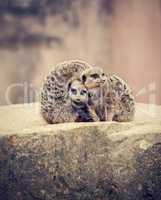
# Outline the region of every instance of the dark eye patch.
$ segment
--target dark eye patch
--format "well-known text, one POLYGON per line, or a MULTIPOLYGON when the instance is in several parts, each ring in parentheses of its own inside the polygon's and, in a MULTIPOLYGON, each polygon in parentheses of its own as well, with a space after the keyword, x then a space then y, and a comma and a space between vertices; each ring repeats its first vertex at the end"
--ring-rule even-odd
POLYGON ((71 92, 74 94, 77 94, 77 90, 73 88, 71 88, 71 92))
POLYGON ((99 75, 95 73, 96 74, 92 74, 89 76, 95 79, 100 77, 99 76, 99 75))
POLYGON ((81 93, 81 95, 83 95, 87 94, 87 91, 86 90, 82 90, 81 93))

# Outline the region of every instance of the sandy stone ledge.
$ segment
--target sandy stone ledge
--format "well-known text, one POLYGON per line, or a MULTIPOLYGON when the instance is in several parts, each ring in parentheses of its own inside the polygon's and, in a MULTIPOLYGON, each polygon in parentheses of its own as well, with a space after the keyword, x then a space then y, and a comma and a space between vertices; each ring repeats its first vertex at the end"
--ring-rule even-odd
POLYGON ((14 105, 0 107, 0 200, 161 200, 161 106, 141 104, 137 104, 135 120, 130 123, 102 122, 92 123, 71 123, 52 125, 48 125, 41 117, 39 111, 39 103, 34 104, 14 105))

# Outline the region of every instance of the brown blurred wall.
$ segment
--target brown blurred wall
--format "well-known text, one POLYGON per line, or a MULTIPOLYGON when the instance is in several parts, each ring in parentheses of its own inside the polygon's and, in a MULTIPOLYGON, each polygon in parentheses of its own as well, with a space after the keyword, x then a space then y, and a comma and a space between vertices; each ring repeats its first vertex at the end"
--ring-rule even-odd
POLYGON ((137 99, 137 101, 161 104, 161 4, 159 0, 115 0, 114 6, 114 10, 112 26, 112 61, 111 65, 113 70, 119 74, 129 82, 133 89, 137 99))
MULTIPOLYGON (((39 92, 43 79, 56 64, 65 60, 72 59, 79 59, 84 60, 95 66, 103 67, 106 72, 115 73, 126 80, 129 84, 134 92, 137 101, 141 102, 161 104, 161 4, 160 0, 79 0, 77 1, 71 0, 72 3, 70 8, 64 6, 61 13, 53 14, 49 14, 44 17, 35 15, 18 16, 12 13, 6 13, 0 16, 1 29, 0 36, 0 105, 8 103, 6 100, 6 96, 10 99, 12 103, 19 103, 37 101, 39 92), (6 95, 7 88, 12 88, 8 95, 6 95), (15 83, 21 86, 13 87, 15 83)), ((54 7, 56 1, 51 1, 54 7)), ((48 2, 45 0, 39 0, 42 2, 48 2)), ((18 3, 23 2, 27 2, 23 0, 18 3)))

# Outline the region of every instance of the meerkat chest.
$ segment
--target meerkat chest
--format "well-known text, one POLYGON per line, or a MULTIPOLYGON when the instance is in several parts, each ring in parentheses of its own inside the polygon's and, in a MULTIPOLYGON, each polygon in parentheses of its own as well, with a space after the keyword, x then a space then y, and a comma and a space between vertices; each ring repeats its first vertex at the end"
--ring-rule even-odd
POLYGON ((77 113, 77 117, 76 122, 88 122, 93 121, 92 117, 89 112, 89 109, 87 105, 85 105, 81 107, 73 106, 72 109, 74 113, 77 113))
POLYGON ((92 104, 96 105, 97 106, 104 103, 104 93, 102 88, 96 88, 98 89, 94 89, 90 91, 90 93, 92 104))

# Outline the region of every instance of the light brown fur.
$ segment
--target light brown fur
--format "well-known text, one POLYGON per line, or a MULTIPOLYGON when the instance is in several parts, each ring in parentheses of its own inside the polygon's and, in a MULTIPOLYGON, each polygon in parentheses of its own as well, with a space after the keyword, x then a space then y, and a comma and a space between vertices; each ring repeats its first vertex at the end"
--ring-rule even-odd
POLYGON ((130 121, 133 119, 135 111, 135 105, 134 96, 133 96, 131 91, 127 84, 120 78, 114 74, 110 75, 105 75, 102 70, 103 69, 97 68, 91 68, 84 71, 83 72, 81 76, 81 79, 88 89, 90 94, 91 94, 91 104, 93 104, 96 112, 99 117, 101 121, 112 121, 112 120, 121 122, 126 121, 130 121))
MULTIPOLYGON (((45 120, 49 123, 56 123, 73 122, 78 120, 80 113, 79 114, 75 108, 73 111, 73 107, 71 99, 69 98, 68 89, 69 84, 73 78, 75 79, 80 76, 81 73, 85 70, 91 67, 91 66, 84 62, 80 61, 70 61, 62 63, 61 63, 56 66, 54 70, 50 72, 43 84, 43 86, 41 92, 41 113, 45 120)), ((99 119, 94 114, 91 109, 87 109, 89 111, 91 116, 91 120, 95 121, 99 119)))

